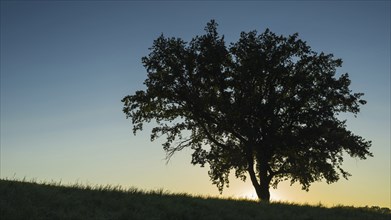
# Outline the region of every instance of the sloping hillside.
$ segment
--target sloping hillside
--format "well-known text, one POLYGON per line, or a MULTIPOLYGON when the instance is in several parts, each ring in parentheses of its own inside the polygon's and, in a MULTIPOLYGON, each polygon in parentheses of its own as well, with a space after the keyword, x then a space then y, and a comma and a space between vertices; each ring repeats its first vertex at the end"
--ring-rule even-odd
POLYGON ((195 197, 183 194, 170 194, 162 191, 146 192, 132 188, 124 191, 119 187, 107 186, 93 187, 76 185, 72 186, 61 186, 60 184, 36 183, 5 180, 0 180, 0 216, 2 220, 11 219, 129 219, 233 219, 311 219, 339 219, 348 220, 370 219, 391 220, 390 209, 341 207, 327 208, 319 206, 304 206, 278 203, 266 204, 260 204, 253 201, 235 200, 227 200, 212 198, 195 197))

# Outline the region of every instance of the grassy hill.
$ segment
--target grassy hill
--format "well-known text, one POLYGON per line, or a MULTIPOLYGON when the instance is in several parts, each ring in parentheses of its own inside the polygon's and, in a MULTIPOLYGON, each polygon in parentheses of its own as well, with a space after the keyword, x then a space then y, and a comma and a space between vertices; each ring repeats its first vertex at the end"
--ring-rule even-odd
POLYGON ((119 187, 107 186, 98 186, 94 187, 78 185, 70 186, 62 186, 58 183, 40 183, 9 180, 0 180, 0 216, 1 220, 14 219, 120 219, 210 219, 216 220, 221 219, 296 219, 315 220, 329 219, 358 220, 362 219, 391 220, 391 211, 386 208, 369 208, 339 207, 327 208, 320 206, 306 206, 281 203, 261 204, 253 201, 196 197, 190 195, 165 193, 163 190, 147 192, 132 188, 124 190, 119 187))

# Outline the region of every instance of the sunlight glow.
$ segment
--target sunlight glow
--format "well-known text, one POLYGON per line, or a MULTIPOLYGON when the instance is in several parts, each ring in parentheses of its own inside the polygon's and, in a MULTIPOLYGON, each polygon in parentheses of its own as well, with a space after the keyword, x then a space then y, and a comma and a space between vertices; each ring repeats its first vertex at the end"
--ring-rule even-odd
MULTIPOLYGON (((276 190, 270 189, 270 200, 275 202, 286 201, 287 199, 284 195, 280 194, 283 192, 276 190)), ((244 194, 241 197, 245 199, 254 200, 258 200, 258 197, 254 189, 253 188, 249 188, 251 189, 246 190, 244 194)))
POLYGON ((286 199, 282 194, 281 196, 281 191, 276 190, 272 190, 271 188, 270 193, 270 200, 275 202, 287 200, 286 199))
POLYGON ((248 193, 247 191, 243 196, 244 199, 254 200, 258 200, 258 196, 257 196, 255 191, 254 189, 250 189, 249 191, 248 189, 248 193))

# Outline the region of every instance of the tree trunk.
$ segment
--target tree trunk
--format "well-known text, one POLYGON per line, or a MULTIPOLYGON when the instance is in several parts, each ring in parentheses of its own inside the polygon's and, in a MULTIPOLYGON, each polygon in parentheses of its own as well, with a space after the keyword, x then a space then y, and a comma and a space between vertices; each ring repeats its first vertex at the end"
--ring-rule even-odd
POLYGON ((269 184, 270 180, 268 174, 268 166, 267 162, 263 161, 258 161, 259 165, 259 178, 260 180, 259 189, 260 187, 258 196, 262 202, 267 202, 267 204, 270 200, 269 184))
POLYGON ((257 194, 257 195, 261 202, 269 203, 270 199, 269 183, 268 178, 264 179, 265 178, 260 178, 260 185, 258 182, 255 174, 253 170, 251 169, 252 172, 251 173, 249 169, 250 178, 257 194))
POLYGON ((269 203, 270 199, 270 195, 269 188, 270 178, 268 175, 268 170, 269 166, 266 160, 258 155, 258 160, 259 180, 260 180, 258 183, 257 176, 254 170, 254 162, 252 150, 251 146, 247 146, 247 154, 248 170, 250 177, 251 180, 257 194, 257 195, 261 202, 269 203))
POLYGON ((269 203, 270 202, 270 198, 269 183, 262 183, 262 180, 261 182, 258 192, 259 190, 258 198, 259 198, 261 202, 269 203))

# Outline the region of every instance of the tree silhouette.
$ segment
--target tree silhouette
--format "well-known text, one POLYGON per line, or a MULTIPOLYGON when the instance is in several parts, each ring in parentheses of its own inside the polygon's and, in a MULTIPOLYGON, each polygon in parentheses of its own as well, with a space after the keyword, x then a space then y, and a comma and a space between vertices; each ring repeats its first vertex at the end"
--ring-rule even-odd
POLYGON ((252 31, 247 33, 242 32, 238 41, 226 46, 224 38, 217 33, 217 23, 212 19, 205 28, 206 34, 195 37, 188 43, 179 38, 167 38, 162 35, 155 40, 148 56, 142 58, 142 62, 149 74, 144 83, 147 87, 145 91, 139 91, 122 99, 124 106, 123 111, 132 121, 134 134, 143 128, 143 124, 156 121, 157 126, 152 129, 151 141, 162 135, 166 135, 166 140, 163 145, 168 161, 174 153, 188 147, 193 150, 191 164, 210 165, 209 175, 213 184, 216 184, 220 192, 229 184, 229 172, 234 169, 236 177, 245 180, 248 174, 259 198, 267 203, 270 199, 269 186, 276 188, 279 182, 289 179, 292 183, 299 182, 304 190, 308 190, 312 182, 325 179, 328 184, 338 181, 341 175, 346 178, 351 175, 341 168, 344 152, 353 157, 364 159, 372 155, 369 151, 371 143, 347 130, 345 122, 337 117, 339 113, 350 112, 356 116, 360 109, 366 102, 360 98, 364 93, 354 93, 349 89, 350 81, 347 73, 336 77, 336 68, 342 65, 341 59, 334 59, 332 54, 316 53, 303 41, 299 39, 297 33, 287 37, 277 35, 267 29, 262 34, 252 31))

